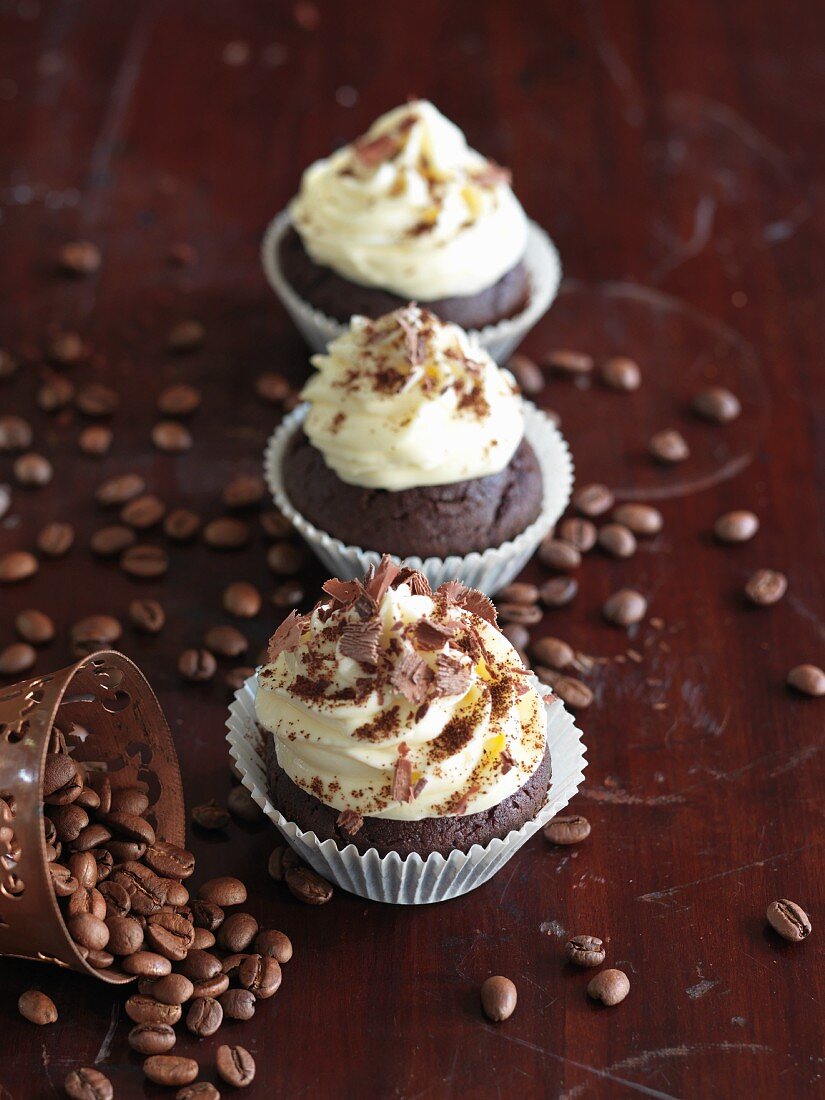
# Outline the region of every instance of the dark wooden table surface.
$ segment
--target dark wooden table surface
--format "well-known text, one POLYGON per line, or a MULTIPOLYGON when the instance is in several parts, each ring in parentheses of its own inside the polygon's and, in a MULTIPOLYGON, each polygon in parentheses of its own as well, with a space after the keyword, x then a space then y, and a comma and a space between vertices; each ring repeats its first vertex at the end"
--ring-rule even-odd
MULTIPOLYGON (((0 79, 0 344, 25 360, 16 378, 0 384, 0 410, 30 417, 37 447, 55 461, 54 482, 38 492, 13 488, 13 506, 0 527, 0 548, 33 548, 36 531, 50 518, 76 524, 76 547, 25 583, 0 589, 0 645, 13 641, 13 615, 35 605, 55 616, 59 638, 38 657, 41 672, 68 663, 68 627, 87 612, 124 612, 135 593, 158 595, 169 611, 166 631, 149 641, 126 628, 121 647, 139 662, 162 697, 178 744, 189 804, 228 793, 223 672, 209 686, 182 685, 176 655, 224 617, 220 596, 227 581, 246 577, 271 592, 263 537, 234 555, 172 546, 168 578, 140 584, 89 554, 88 536, 105 521, 91 497, 103 475, 136 469, 167 503, 221 515, 220 489, 235 474, 254 471, 278 411, 257 399, 253 382, 264 369, 305 377, 308 355, 258 268, 261 230, 293 194, 302 168, 411 93, 429 96, 485 151, 513 168, 517 194, 558 243, 567 276, 559 300, 525 345, 536 354, 557 345, 638 357, 646 382, 634 396, 552 379, 540 401, 560 411, 581 482, 603 479, 624 499, 655 499, 665 515, 665 531, 624 564, 593 554, 581 566, 578 598, 539 626, 599 660, 587 675, 596 701, 580 715, 591 762, 575 807, 593 821, 592 837, 577 850, 553 850, 539 836, 484 889, 434 909, 387 908, 340 893, 320 910, 303 908, 265 875, 273 830, 231 826, 226 839, 190 838, 205 871, 234 870, 253 882, 252 912, 291 935, 296 947, 280 992, 250 1023, 221 1032, 251 1049, 259 1064, 253 1097, 690 1097, 819 1096, 825 1071, 822 923, 825 912, 825 703, 791 694, 783 682, 793 664, 825 659, 823 608, 823 435, 825 64, 821 6, 816 3, 453 3, 321 5, 272 3, 1 0, 0 79), (75 381, 108 380, 122 393, 110 455, 98 461, 78 453, 79 414, 45 415, 34 403, 53 326, 80 331, 95 354, 69 372, 75 381), (607 1011, 586 1000, 587 975, 563 965, 565 934, 597 933, 633 983, 627 1002, 607 1011), (172 380, 194 381, 205 393, 189 454, 161 455, 150 444, 157 392, 172 380), (725 429, 698 422, 686 406, 705 379, 729 383, 743 398, 743 417, 725 429), (774 897, 793 897, 811 912, 815 932, 803 946, 787 946, 765 930, 764 907, 774 897), (600 619, 602 600, 626 583, 650 597, 650 618, 627 636, 600 619), (520 990, 517 1014, 499 1026, 481 1018, 477 989, 489 973, 509 974, 520 990), (98 243, 104 260, 98 277, 72 282, 55 273, 57 248, 78 237, 98 243), (773 609, 747 609, 741 591, 749 571, 767 565, 789 575, 789 595, 773 609), (723 548, 709 534, 715 517, 730 507, 754 508, 763 524, 751 543, 723 548), (675 470, 656 468, 645 455, 648 436, 664 426, 682 429, 693 457, 675 470), (186 317, 203 320, 208 336, 201 352, 174 358, 163 349, 169 326, 186 317), (184 270, 168 264, 170 247, 190 243, 198 261, 184 270)), ((13 960, 0 968, 0 1093, 5 1100, 58 1095, 70 1067, 98 1062, 122 1098, 150 1094, 127 1044, 122 998, 84 979, 13 960), (62 1018, 40 1030, 16 1016, 16 996, 33 984, 51 993, 62 1018)), ((245 628, 256 652, 280 617, 270 605, 245 628)), ((0 482, 12 480, 10 456, 0 457, 0 482)), ((324 574, 311 566, 305 577, 310 594, 324 574)), ((218 1038, 199 1046, 207 1068, 218 1038)))

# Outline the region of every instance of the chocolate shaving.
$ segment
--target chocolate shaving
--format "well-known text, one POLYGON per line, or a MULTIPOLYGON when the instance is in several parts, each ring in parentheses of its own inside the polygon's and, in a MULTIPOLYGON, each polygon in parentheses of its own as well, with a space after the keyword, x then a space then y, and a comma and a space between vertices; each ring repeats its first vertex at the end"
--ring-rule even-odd
POLYGON ((413 635, 416 646, 420 649, 427 651, 434 651, 439 649, 456 633, 457 625, 450 623, 438 623, 428 619, 423 619, 413 627, 413 635))
POLYGON ((468 788, 466 792, 455 800, 450 807, 450 813, 458 816, 463 815, 466 811, 470 800, 480 789, 479 784, 474 784, 468 788))
POLYGON ((412 367, 418 366, 424 361, 426 349, 426 342, 424 334, 418 330, 410 319, 412 315, 411 311, 413 303, 407 310, 399 310, 396 314, 397 323, 404 333, 408 358, 412 367))
POLYGON ((418 570, 415 570, 409 567, 405 567, 401 571, 395 581, 395 587, 406 582, 412 595, 421 595, 432 596, 432 589, 425 575, 418 570))
POLYGON ((398 151, 400 147, 398 139, 392 134, 383 134, 371 139, 363 138, 357 140, 354 144, 355 155, 368 167, 375 167, 394 156, 398 151))
POLYGON ((502 763, 502 774, 507 774, 515 765, 515 760, 509 750, 505 748, 501 751, 500 756, 502 763))
POLYGON ((471 671, 459 659, 446 654, 439 654, 436 659, 435 686, 435 693, 439 696, 450 696, 463 694, 468 689, 471 679, 471 671))
POLYGON ((270 638, 267 649, 267 662, 273 662, 282 652, 294 650, 300 644, 302 632, 304 625, 304 617, 300 615, 293 609, 270 638))
POLYGON ((330 578, 322 585, 322 590, 332 597, 339 604, 345 607, 351 605, 356 599, 362 590, 362 586, 360 582, 355 580, 344 581, 336 578, 330 578))
POLYGON ((360 830, 364 824, 364 817, 359 813, 349 809, 345 809, 339 814, 336 822, 338 827, 352 836, 356 835, 360 830))
POLYGON ((512 174, 510 170, 500 165, 492 159, 488 159, 485 165, 481 168, 472 172, 470 177, 481 186, 495 186, 501 184, 509 185, 512 181, 512 174))
POLYGON ((339 645, 340 653, 364 665, 373 666, 377 665, 381 623, 376 617, 365 621, 349 622, 344 624, 339 645))
POLYGON ((402 569, 389 555, 384 554, 377 568, 371 567, 364 581, 364 587, 368 595, 376 602, 379 607, 385 595, 402 569))
POLYGON ((405 757, 409 755, 409 747, 404 740, 398 744, 398 752, 400 756, 405 757))
POLYGON ((412 790, 411 786, 412 774, 412 762, 405 757, 399 757, 395 764, 392 786, 392 799, 401 802, 412 802, 412 790))
POLYGON ((422 775, 416 783, 412 792, 412 799, 414 800, 418 798, 428 783, 428 778, 422 775))
POLYGON ((440 586, 438 592, 443 594, 446 598, 448 603, 452 603, 490 622, 492 626, 497 626, 497 617, 496 608, 486 595, 475 589, 469 588, 456 581, 450 581, 440 586))
POLYGON ((423 659, 410 648, 406 648, 396 663, 390 675, 390 686, 404 696, 411 704, 416 705, 423 703, 426 698, 433 680, 433 672, 423 659))

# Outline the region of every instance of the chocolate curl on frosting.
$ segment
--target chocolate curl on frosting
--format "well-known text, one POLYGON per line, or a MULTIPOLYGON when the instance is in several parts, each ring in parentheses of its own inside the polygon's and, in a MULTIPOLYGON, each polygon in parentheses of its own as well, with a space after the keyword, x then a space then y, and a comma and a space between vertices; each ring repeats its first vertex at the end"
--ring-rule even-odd
POLYGON ((267 662, 273 662, 282 652, 294 650, 300 643, 305 618, 297 613, 294 609, 283 621, 269 640, 267 651, 267 662))
POLYGON ((457 632, 457 625, 452 623, 438 623, 428 619, 423 619, 414 627, 413 635, 416 646, 420 649, 427 651, 434 651, 440 649, 457 632))
POLYGON ((346 581, 335 578, 330 578, 322 585, 322 590, 332 597, 335 602, 344 607, 351 605, 356 599, 362 590, 362 586, 360 582, 356 580, 352 580, 346 581))
POLYGON ((364 587, 367 593, 379 607, 388 590, 393 584, 401 570, 400 566, 388 555, 384 553, 378 566, 370 568, 364 579, 364 587))
POLYGON ((445 597, 448 603, 455 604, 497 626, 497 615, 495 607, 488 597, 479 591, 465 586, 457 581, 449 581, 441 585, 437 591, 445 597))
POLYGON ((405 648, 390 674, 390 686, 405 697, 411 704, 418 705, 424 702, 429 692, 434 676, 433 672, 423 659, 410 648, 405 648))
POLYGON ((413 595, 421 595, 432 596, 432 589, 425 575, 418 570, 415 570, 409 567, 403 567, 397 577, 394 584, 395 587, 405 582, 413 595))
POLYGON ((405 756, 399 756, 395 764, 392 786, 392 799, 401 802, 412 802, 412 762, 405 756))
POLYGON ((440 696, 450 696, 462 694, 468 689, 471 679, 470 669, 458 659, 445 654, 439 654, 436 659, 435 688, 436 694, 440 696))
POLYGON ((344 624, 339 645, 341 654, 367 666, 375 666, 378 662, 379 641, 381 632, 381 622, 376 618, 363 621, 357 621, 344 624))
POLYGON ((470 800, 480 789, 479 784, 472 784, 462 795, 457 796, 449 808, 450 813, 458 816, 463 815, 466 811, 470 800))
POLYGON ((493 187, 501 184, 508 185, 512 184, 512 174, 510 170, 500 165, 492 159, 488 159, 485 165, 481 168, 472 172, 471 177, 475 182, 482 186, 493 187))
POLYGON ((426 341, 423 333, 417 330, 414 324, 410 319, 413 302, 407 309, 397 311, 396 315, 397 323, 404 333, 408 358, 411 366, 415 367, 420 365, 424 361, 426 348, 426 341))
POLYGON ((339 828, 351 836, 356 835, 364 825, 364 817, 359 813, 350 809, 344 809, 338 816, 336 823, 339 828))

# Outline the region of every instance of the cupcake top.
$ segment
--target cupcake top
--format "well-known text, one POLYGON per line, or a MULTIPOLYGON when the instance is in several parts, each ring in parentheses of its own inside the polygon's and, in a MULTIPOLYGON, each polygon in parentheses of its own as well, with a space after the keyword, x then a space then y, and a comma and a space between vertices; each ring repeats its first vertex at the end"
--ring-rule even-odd
POLYGON ((510 173, 468 147, 463 133, 428 101, 414 101, 381 116, 364 136, 309 167, 303 175, 300 191, 291 208, 292 220, 311 258, 357 284, 382 288, 403 297, 425 301, 474 294, 492 285, 523 258, 527 238, 527 220, 510 187, 510 173))
POLYGON ((259 723, 275 737, 278 762, 294 783, 328 805, 348 814, 348 831, 358 815, 404 820, 473 814, 495 806, 518 790, 537 769, 545 753, 545 708, 514 648, 496 627, 494 607, 484 595, 453 581, 432 592, 423 574, 399 567, 387 557, 361 581, 329 580, 324 586, 325 598, 305 617, 292 612, 270 640, 268 663, 259 670, 256 706, 259 723))
POLYGON ((498 473, 507 466, 524 436, 522 402, 511 374, 499 368, 477 342, 456 325, 442 322, 432 314, 413 305, 375 320, 355 316, 345 332, 311 360, 317 371, 304 388, 301 396, 311 404, 303 427, 309 439, 342 481, 359 486, 397 491, 419 486, 448 484, 498 473))

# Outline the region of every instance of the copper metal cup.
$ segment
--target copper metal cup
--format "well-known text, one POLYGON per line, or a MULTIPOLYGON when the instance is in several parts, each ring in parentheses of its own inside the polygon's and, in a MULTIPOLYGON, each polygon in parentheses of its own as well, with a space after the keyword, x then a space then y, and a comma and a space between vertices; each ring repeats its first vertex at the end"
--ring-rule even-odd
POLYGON ((0 797, 10 802, 14 814, 9 828, 0 832, 0 953, 54 963, 117 985, 133 979, 116 968, 98 970, 88 965, 70 937, 52 888, 43 830, 43 770, 54 723, 64 732, 74 759, 106 771, 113 789, 137 786, 145 788, 151 805, 146 815, 160 837, 181 846, 185 838, 185 810, 180 772, 171 734, 157 699, 138 667, 121 653, 101 650, 60 671, 31 679, 0 691, 0 797))

